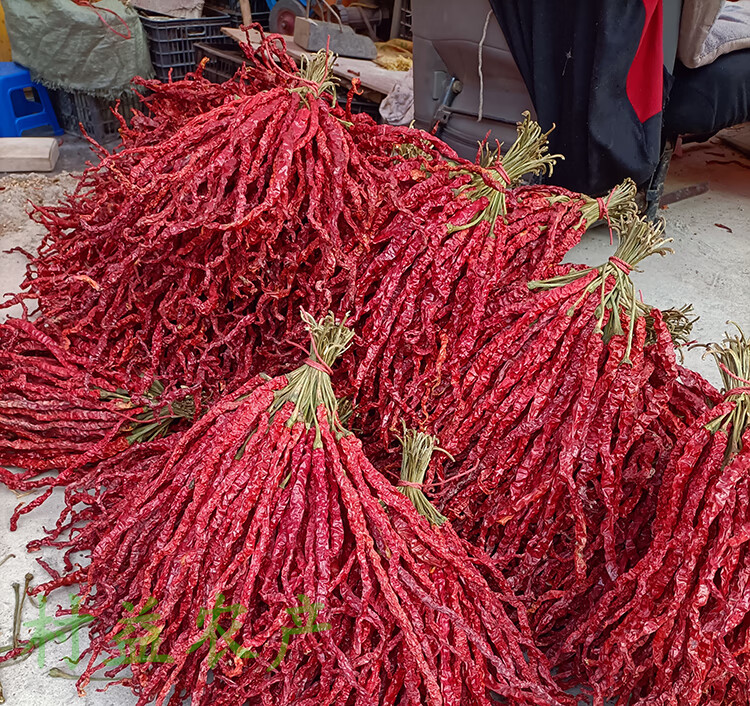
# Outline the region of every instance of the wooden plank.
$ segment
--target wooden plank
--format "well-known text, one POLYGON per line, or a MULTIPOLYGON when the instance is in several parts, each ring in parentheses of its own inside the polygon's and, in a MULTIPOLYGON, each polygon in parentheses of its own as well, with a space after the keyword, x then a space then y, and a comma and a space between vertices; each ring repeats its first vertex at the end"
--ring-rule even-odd
POLYGON ((58 139, 50 137, 9 137, 0 139, 0 172, 24 172, 37 171, 42 172, 54 170, 59 154, 58 139))
MULTIPOLYGON (((369 60, 342 57, 338 57, 332 69, 335 75, 350 80, 355 77, 360 79, 362 86, 386 95, 391 92, 399 79, 403 76, 403 72, 388 70, 369 60)), ((294 42, 293 36, 284 36, 288 52, 296 61, 307 52, 294 42)), ((246 42, 245 33, 238 29, 225 27, 221 29, 226 35, 239 42, 246 42)), ((260 42, 260 35, 256 32, 250 31, 250 43, 256 47, 260 42)))
POLYGON ((252 15, 250 3, 250 0, 240 0, 241 13, 243 25, 248 25, 252 24, 252 15))

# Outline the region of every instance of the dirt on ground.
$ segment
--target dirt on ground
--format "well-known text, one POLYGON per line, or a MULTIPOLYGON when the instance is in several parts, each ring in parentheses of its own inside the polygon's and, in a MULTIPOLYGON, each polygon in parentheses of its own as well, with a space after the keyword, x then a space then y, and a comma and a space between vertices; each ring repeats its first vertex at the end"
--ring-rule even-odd
MULTIPOLYGON (((18 248, 34 253, 39 245, 44 233, 43 227, 31 219, 28 214, 32 204, 47 205, 58 202, 65 194, 75 188, 78 175, 65 172, 60 174, 48 175, 35 173, 0 176, 0 267, 0 296, 16 291, 25 271, 27 259, 21 252, 6 252, 18 248)), ((0 318, 20 313, 20 307, 14 307, 10 309, 0 310, 0 318)))

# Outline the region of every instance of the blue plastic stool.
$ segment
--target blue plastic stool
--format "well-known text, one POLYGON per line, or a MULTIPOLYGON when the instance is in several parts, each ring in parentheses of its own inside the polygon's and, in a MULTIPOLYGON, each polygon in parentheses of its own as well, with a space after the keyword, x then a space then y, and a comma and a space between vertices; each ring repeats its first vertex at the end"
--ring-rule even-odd
POLYGON ((53 108, 46 88, 37 83, 32 82, 29 70, 13 62, 0 62, 0 137, 20 137, 26 130, 46 126, 52 127, 55 135, 63 134, 53 108), (28 100, 24 89, 33 88, 39 100, 28 100))

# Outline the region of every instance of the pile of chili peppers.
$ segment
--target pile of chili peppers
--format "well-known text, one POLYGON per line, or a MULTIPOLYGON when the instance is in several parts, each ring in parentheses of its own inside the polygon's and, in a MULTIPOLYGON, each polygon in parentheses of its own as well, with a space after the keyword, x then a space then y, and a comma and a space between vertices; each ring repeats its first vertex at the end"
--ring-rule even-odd
MULTIPOLYGON (((282 703, 486 703, 490 691, 519 704, 574 704, 555 684, 544 657, 535 649, 527 624, 522 634, 509 617, 521 607, 490 559, 464 542, 449 528, 433 529, 400 492, 368 462, 356 437, 340 425, 329 367, 350 343, 353 333, 330 316, 318 323, 306 316, 313 340, 308 361, 290 374, 264 381, 258 376, 211 407, 200 421, 142 467, 140 478, 95 521, 63 540, 46 540, 72 553, 89 549, 91 558, 86 568, 73 568, 41 588, 47 590, 72 583, 80 584, 80 609, 93 616, 88 664, 79 682, 79 689, 112 658, 124 603, 137 615, 150 605, 158 606, 158 626, 143 631, 139 645, 158 643, 159 651, 170 658, 159 664, 133 665, 133 676, 122 679, 139 694, 138 704, 164 704, 173 686, 197 704, 282 703), (327 627, 291 642, 282 664, 275 663, 284 621, 299 595, 319 605, 327 627), (218 601, 243 607, 222 634, 243 646, 239 652, 192 649, 205 636, 200 611, 218 601)), ((113 678, 130 664, 126 660, 104 672, 113 678)))
MULTIPOLYGON (((73 585, 91 622, 79 690, 101 675, 132 688, 139 703, 239 704, 565 705, 579 702, 565 690, 577 688, 596 702, 724 706, 750 703, 750 496, 747 429, 750 416, 750 345, 742 332, 708 348, 723 374, 723 393, 678 363, 676 351, 690 339, 689 309, 661 311, 638 298, 629 274, 649 255, 670 252, 660 226, 638 219, 629 180, 597 199, 523 179, 550 173, 558 156, 548 154, 547 135, 526 115, 507 151, 483 143, 470 163, 437 138, 415 128, 380 125, 351 109, 336 102, 330 55, 323 52, 297 69, 279 36, 265 36, 232 80, 215 85, 196 72, 177 82, 136 81, 145 91, 143 110, 121 126, 122 144, 86 170, 75 192, 58 205, 36 207, 32 215, 48 231, 19 292, 7 300, 24 306, 24 317, 0 323, 0 481, 16 492, 42 492, 16 508, 11 527, 59 489, 65 504, 54 526, 28 546, 51 577, 36 593, 73 585), (567 253, 601 219, 617 234, 618 245, 600 266, 562 263, 567 253), (289 373, 301 347, 309 357, 289 373), (161 659, 138 661, 145 649, 161 659)), ((0 664, 24 657, 37 643, 22 643, 0 656, 0 664)))

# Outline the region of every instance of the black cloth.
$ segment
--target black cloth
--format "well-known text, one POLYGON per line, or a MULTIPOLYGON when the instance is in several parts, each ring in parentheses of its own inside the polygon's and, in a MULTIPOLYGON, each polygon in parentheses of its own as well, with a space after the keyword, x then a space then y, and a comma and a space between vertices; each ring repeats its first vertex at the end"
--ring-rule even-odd
POLYGON ((743 49, 719 57, 709 65, 690 69, 679 63, 675 67, 674 83, 664 115, 665 133, 670 136, 680 135, 702 135, 709 136, 722 129, 750 120, 750 49, 743 49))
POLYGON ((530 93, 539 121, 544 129, 557 125, 550 137, 551 152, 563 153, 565 160, 557 164, 550 182, 595 195, 601 193, 626 177, 631 177, 639 184, 647 181, 658 163, 661 147, 663 69, 661 0, 489 0, 530 93))

